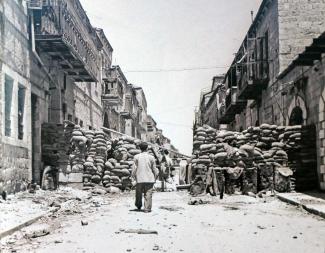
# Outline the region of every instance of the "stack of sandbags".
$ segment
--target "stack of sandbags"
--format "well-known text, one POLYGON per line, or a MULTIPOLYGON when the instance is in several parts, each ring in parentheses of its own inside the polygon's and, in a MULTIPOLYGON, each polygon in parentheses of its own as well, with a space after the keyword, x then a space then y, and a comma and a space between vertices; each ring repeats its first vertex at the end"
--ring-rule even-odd
POLYGON ((296 126, 287 126, 285 129, 284 133, 279 136, 280 141, 281 141, 286 144, 286 149, 291 151, 294 150, 301 148, 301 138, 302 126, 300 125, 296 126))
POLYGON ((70 157, 69 155, 70 166, 71 172, 79 173, 83 173, 85 160, 87 153, 87 144, 88 146, 87 138, 82 131, 78 125, 74 129, 70 142, 71 146, 70 157))
POLYGON ((105 164, 105 169, 103 181, 104 186, 108 187, 111 186, 117 187, 123 190, 128 190, 132 188, 131 175, 132 171, 134 162, 134 156, 141 153, 141 151, 138 147, 139 141, 127 136, 124 136, 114 141, 113 149, 112 158, 108 160, 105 164))
POLYGON ((104 187, 110 187, 112 186, 124 190, 128 188, 125 184, 125 180, 130 180, 131 172, 129 168, 129 165, 124 161, 120 161, 120 162, 113 158, 110 158, 105 164, 105 169, 103 179, 103 183, 104 187))
POLYGON ((193 142, 193 153, 197 153, 199 150, 201 145, 204 144, 207 137, 206 129, 203 127, 199 127, 194 131, 193 142))
POLYGON ((94 140, 95 134, 96 133, 92 130, 85 130, 83 131, 85 136, 87 137, 89 145, 88 154, 88 156, 94 157, 96 154, 96 146, 92 145, 94 140))
POLYGON ((194 154, 198 153, 202 144, 208 144, 215 143, 216 131, 215 129, 210 127, 211 126, 204 125, 203 127, 199 127, 194 131, 193 144, 193 148, 194 154))
POLYGON ((42 152, 42 161, 44 162, 44 166, 51 166, 58 167, 61 165, 68 165, 69 157, 68 158, 70 143, 72 133, 67 141, 65 138, 65 130, 63 124, 43 123, 42 128, 41 134, 42 136, 41 140, 42 140, 41 144, 42 152))
POLYGON ((263 124, 259 127, 260 129, 259 138, 259 142, 255 145, 259 148, 263 150, 266 150, 271 148, 272 143, 276 141, 278 136, 277 127, 276 125, 263 124))
POLYGON ((226 131, 222 130, 223 131, 218 131, 216 137, 216 142, 219 143, 226 143, 232 146, 236 146, 237 142, 237 134, 234 132, 230 131, 226 131))
POLYGON ((93 175, 94 177, 94 178, 98 176, 98 171, 96 167, 95 166, 93 158, 90 156, 88 156, 88 157, 85 163, 84 162, 84 167, 83 180, 84 190, 86 190, 90 189, 96 185, 95 181, 94 183, 92 179, 93 175))
POLYGON ((95 131, 94 133, 94 137, 93 142, 91 147, 96 149, 95 155, 93 156, 92 156, 94 161, 94 165, 96 169, 95 173, 92 175, 91 180, 93 183, 98 184, 101 182, 105 164, 107 157, 108 147, 110 146, 105 133, 101 131, 95 131))

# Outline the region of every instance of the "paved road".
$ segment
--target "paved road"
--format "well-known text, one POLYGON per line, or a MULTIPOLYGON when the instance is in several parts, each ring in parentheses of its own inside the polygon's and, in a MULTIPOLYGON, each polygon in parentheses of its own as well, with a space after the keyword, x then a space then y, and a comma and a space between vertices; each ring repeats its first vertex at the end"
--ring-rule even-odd
POLYGON ((28 240, 21 238, 24 233, 16 234, 14 238, 19 239, 17 242, 12 239, 10 247, 20 252, 103 252, 107 253, 132 252, 191 252, 196 253, 205 252, 284 252, 325 253, 325 220, 309 214, 295 207, 286 204, 272 198, 257 200, 251 197, 239 196, 228 196, 222 201, 215 199, 211 204, 193 206, 188 205, 189 197, 186 193, 173 192, 171 193, 154 193, 154 211, 149 214, 128 211, 133 208, 133 195, 128 195, 118 198, 105 197, 105 203, 99 207, 84 206, 81 214, 65 215, 52 220, 44 220, 43 223, 52 225, 51 233, 46 236, 28 240), (147 229, 157 231, 158 235, 125 233, 126 229, 147 229), (81 220, 89 221, 87 226, 81 226, 81 220))

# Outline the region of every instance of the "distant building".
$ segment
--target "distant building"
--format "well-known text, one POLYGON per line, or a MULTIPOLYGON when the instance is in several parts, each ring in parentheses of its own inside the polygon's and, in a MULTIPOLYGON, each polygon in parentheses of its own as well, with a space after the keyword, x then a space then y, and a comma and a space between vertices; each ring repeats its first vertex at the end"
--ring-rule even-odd
POLYGON ((138 130, 138 135, 141 140, 146 141, 148 140, 147 133, 147 116, 148 118, 147 111, 147 102, 145 94, 142 88, 140 87, 134 86, 133 88, 135 92, 139 107, 138 130))

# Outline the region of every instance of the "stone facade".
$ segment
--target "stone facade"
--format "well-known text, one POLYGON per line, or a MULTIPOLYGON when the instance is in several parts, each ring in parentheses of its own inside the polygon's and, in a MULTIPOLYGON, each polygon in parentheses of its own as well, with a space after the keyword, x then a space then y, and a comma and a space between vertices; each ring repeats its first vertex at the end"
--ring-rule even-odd
POLYGON ((10 192, 15 192, 25 188, 27 184, 31 179, 31 169, 32 165, 31 154, 31 98, 30 73, 28 42, 27 19, 27 8, 21 1, 11 0, 4 0, 0 2, 1 30, 1 63, 1 74, 0 78, 2 99, 1 112, 1 157, 0 180, 0 189, 10 192))
MULTIPOLYGON (((34 1, 8 0, 0 0, 0 130, 0 193, 4 190, 11 192, 18 191, 24 188, 28 183, 33 182, 40 184, 45 163, 42 159, 42 144, 46 145, 46 138, 42 137, 42 131, 49 125, 58 126, 61 130, 55 134, 60 134, 64 124, 79 125, 85 129, 99 129, 103 126, 147 141, 147 103, 143 90, 139 87, 135 87, 128 82, 119 66, 111 66, 113 49, 101 28, 93 28, 79 0, 41 1, 34 1)), ((119 133, 112 133, 110 137, 120 137, 119 133)))
MULTIPOLYGON (((226 101, 226 106, 220 109, 217 119, 219 123, 223 122, 227 124, 229 129, 240 131, 248 127, 266 123, 280 125, 302 124, 307 125, 316 125, 318 161, 319 187, 325 190, 323 147, 323 137, 324 101, 321 95, 324 88, 323 66, 321 61, 314 66, 309 59, 310 55, 306 56, 308 61, 304 58, 298 65, 309 65, 305 66, 291 66, 310 44, 325 31, 325 2, 321 0, 302 1, 290 0, 264 0, 227 73, 225 80, 225 86, 227 90, 226 101), (301 113, 301 121, 295 119, 297 112, 301 113)), ((215 105, 218 101, 211 101, 209 103, 215 105)), ((213 95, 211 100, 217 100, 213 95)))
POLYGON ((101 103, 101 99, 102 93, 101 85, 98 83, 78 83, 74 88, 75 110, 75 117, 74 122, 84 128, 89 129, 100 129, 101 126, 103 126, 103 111, 101 103))

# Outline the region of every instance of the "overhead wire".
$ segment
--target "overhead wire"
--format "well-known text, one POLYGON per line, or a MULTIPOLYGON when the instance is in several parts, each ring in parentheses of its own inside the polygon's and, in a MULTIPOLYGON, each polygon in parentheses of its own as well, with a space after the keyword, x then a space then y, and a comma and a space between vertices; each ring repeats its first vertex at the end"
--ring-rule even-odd
POLYGON ((229 67, 230 66, 212 66, 202 67, 202 66, 200 67, 183 68, 161 69, 152 69, 134 70, 127 70, 123 72, 128 73, 149 73, 166 72, 175 72, 192 71, 201 70, 218 69, 225 69, 229 67))

